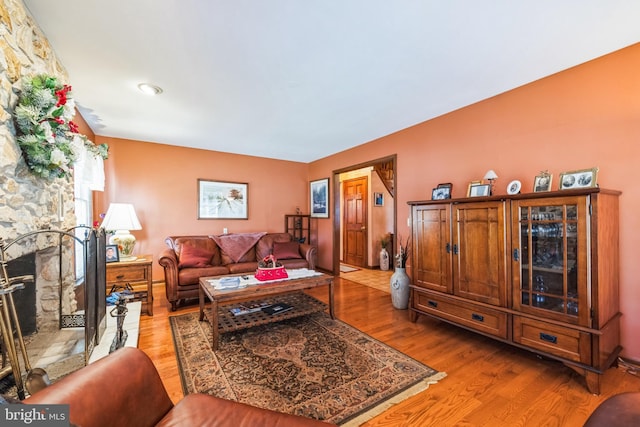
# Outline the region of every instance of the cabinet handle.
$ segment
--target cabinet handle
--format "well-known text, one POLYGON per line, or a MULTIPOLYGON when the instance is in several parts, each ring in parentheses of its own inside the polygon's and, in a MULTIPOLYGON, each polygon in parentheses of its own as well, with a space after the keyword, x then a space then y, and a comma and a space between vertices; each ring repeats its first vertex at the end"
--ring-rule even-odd
POLYGON ((514 261, 518 262, 520 257, 519 255, 519 251, 517 248, 513 250, 513 257, 514 261))
POLYGON ((123 274, 119 275, 118 276, 117 274, 116 279, 122 279, 126 276, 123 274))
POLYGON ((541 331, 540 335, 540 339, 544 341, 551 342, 549 343, 557 344, 557 337, 549 334, 543 333, 541 331))
POLYGON ((431 306, 435 308, 437 308, 438 304, 436 301, 429 300, 428 303, 431 306))
POLYGON ((484 322, 484 316, 477 314, 473 313, 471 317, 473 318, 471 319, 477 321, 481 322, 484 322))
POLYGON ((446 252, 448 255, 451 251, 451 245, 450 243, 446 243, 446 252))
POLYGON ((454 255, 457 255, 458 253, 458 248, 457 244, 454 244, 453 247, 453 251, 454 255))

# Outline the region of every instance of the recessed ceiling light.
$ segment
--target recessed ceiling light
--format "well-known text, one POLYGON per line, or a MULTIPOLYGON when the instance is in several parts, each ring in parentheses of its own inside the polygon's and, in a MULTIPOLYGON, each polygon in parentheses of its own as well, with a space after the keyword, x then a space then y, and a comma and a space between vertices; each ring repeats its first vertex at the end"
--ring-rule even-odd
POLYGON ((150 84, 146 83, 137 84, 140 91, 148 95, 158 95, 162 93, 163 91, 160 87, 150 84))

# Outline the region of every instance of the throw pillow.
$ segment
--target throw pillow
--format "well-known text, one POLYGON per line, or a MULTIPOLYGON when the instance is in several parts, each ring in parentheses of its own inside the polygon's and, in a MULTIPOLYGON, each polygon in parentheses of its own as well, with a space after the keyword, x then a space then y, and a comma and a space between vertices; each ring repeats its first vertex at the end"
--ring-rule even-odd
POLYGON ((299 243, 295 241, 288 242, 274 242, 273 247, 273 254, 276 259, 291 259, 302 258, 299 251, 299 243))
POLYGON ((211 265, 210 262, 213 255, 214 254, 203 248, 197 247, 190 245, 184 244, 181 249, 180 253, 179 266, 180 268, 189 267, 207 267, 211 265))

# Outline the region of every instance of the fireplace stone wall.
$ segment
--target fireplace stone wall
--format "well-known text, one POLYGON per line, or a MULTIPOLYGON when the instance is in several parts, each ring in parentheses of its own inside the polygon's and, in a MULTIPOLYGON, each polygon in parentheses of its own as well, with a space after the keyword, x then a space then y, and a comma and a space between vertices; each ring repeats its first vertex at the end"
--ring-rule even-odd
MULTIPOLYGON (((62 82, 68 83, 68 74, 39 27, 27 10, 22 0, 0 0, 0 237, 5 244, 24 234, 45 229, 67 230, 77 225, 74 210, 74 184, 72 178, 43 179, 32 174, 28 168, 16 140, 16 131, 13 119, 13 112, 16 105, 23 77, 44 73, 55 76, 62 82)), ((60 300, 63 313, 72 313, 78 308, 74 292, 75 282, 73 252, 73 245, 67 245, 60 258, 58 236, 39 234, 32 238, 22 239, 7 250, 7 260, 14 259, 31 252, 36 252, 36 282, 37 328, 41 331, 59 327, 60 300), (62 269, 63 285, 60 292, 59 270, 62 269)))

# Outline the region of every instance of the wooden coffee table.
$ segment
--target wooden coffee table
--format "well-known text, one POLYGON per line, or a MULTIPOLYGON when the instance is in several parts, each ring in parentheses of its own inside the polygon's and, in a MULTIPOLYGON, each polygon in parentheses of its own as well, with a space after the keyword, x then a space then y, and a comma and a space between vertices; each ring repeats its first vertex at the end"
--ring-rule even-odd
POLYGON ((328 307, 331 318, 335 318, 333 301, 334 299, 333 276, 321 273, 315 276, 249 285, 243 288, 220 290, 216 289, 209 281, 221 278, 219 277, 202 277, 199 281, 199 297, 200 321, 208 319, 212 330, 212 346, 215 351, 218 346, 220 333, 229 332, 300 316, 325 310, 328 305, 302 292, 304 290, 327 285, 329 292, 329 302, 328 307), (260 302, 277 303, 287 303, 294 307, 286 312, 271 315, 260 311, 236 316, 231 313, 232 304, 251 305, 260 302), (210 301, 210 311, 205 310, 205 296, 210 301))

